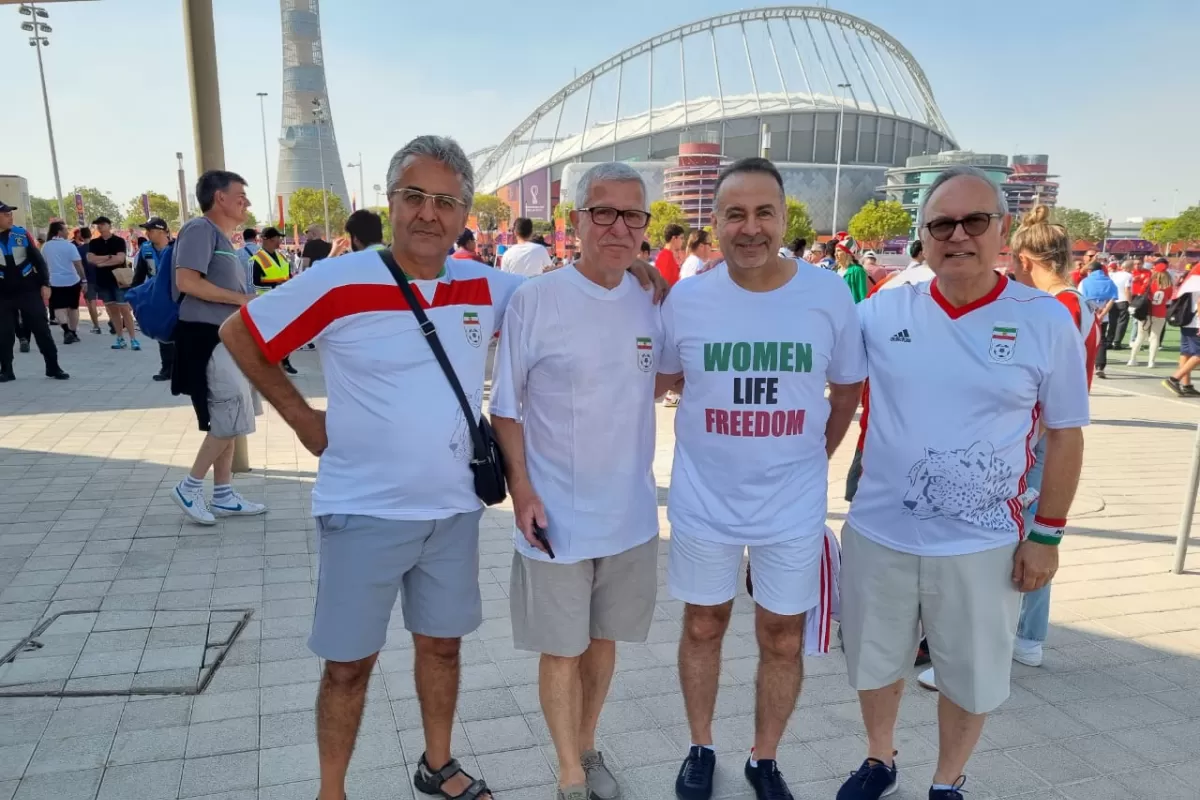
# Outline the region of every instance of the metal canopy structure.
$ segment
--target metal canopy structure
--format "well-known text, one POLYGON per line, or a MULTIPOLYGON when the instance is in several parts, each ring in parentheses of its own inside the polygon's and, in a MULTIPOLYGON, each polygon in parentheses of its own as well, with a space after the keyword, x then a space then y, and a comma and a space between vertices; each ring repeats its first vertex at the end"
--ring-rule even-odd
MULTIPOLYGON (((858 113, 917 125, 939 137, 933 152, 953 146, 953 135, 936 103, 927 78, 912 53, 882 29, 858 17, 831 9, 807 6, 780 6, 723 14, 681 26, 637 43, 577 77, 541 104, 496 146, 475 154, 476 176, 481 191, 493 191, 538 167, 578 158, 604 144, 618 145, 630 139, 706 127, 717 121, 798 111, 858 113), (582 120, 567 113, 570 106, 583 104, 582 120)), ((654 143, 648 143, 642 158, 654 158, 654 143)))

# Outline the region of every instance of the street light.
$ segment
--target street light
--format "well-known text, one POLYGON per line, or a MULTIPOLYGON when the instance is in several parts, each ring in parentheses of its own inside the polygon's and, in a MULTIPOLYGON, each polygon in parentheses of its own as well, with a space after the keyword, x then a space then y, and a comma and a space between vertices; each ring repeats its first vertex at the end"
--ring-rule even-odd
MULTIPOLYGON (((255 94, 260 100, 260 114, 262 122, 262 132, 264 155, 264 165, 266 176, 266 181, 268 222, 273 224, 274 220, 273 213, 274 204, 270 186, 270 179, 269 162, 265 121, 265 98, 269 95, 265 92, 259 92, 255 94)), ((282 226, 282 219, 279 224, 282 226)))
POLYGON ((358 163, 348 163, 346 168, 358 168, 360 175, 360 185, 359 202, 365 204, 365 192, 363 174, 363 160, 360 151, 358 154, 358 163))
MULTIPOLYGON (((833 207, 833 217, 831 233, 836 233, 838 228, 837 218, 839 201, 840 180, 844 111, 844 92, 838 97, 839 103, 839 109, 835 163, 835 181, 833 207)), ((838 89, 849 89, 852 84, 848 83, 838 83, 838 89)))
POLYGON ((330 235, 328 203, 328 196, 326 186, 321 128, 327 117, 324 106, 320 98, 314 98, 312 102, 314 123, 317 131, 322 193, 324 216, 324 227, 326 236, 330 235))
POLYGON ((42 35, 53 32, 51 26, 37 20, 49 18, 49 12, 31 3, 21 5, 18 12, 22 15, 32 17, 34 21, 21 23, 21 30, 35 34, 29 38, 29 46, 36 48, 52 162, 59 216, 62 221, 66 219, 62 196, 61 184, 57 159, 56 147, 51 118, 42 54, 42 48, 50 45, 49 39, 42 35))
POLYGON ((376 207, 381 207, 380 199, 380 195, 382 191, 382 188, 380 184, 376 184, 372 186, 376 197, 376 207))

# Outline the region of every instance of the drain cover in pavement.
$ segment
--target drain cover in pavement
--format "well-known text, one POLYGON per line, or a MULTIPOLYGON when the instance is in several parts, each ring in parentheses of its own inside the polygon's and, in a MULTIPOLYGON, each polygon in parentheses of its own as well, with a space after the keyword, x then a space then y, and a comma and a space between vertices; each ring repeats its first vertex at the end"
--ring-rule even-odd
POLYGON ((64 611, 43 621, 23 640, 0 658, 0 697, 71 697, 173 694, 194 695, 204 691, 252 616, 253 609, 203 609, 160 611, 64 611))

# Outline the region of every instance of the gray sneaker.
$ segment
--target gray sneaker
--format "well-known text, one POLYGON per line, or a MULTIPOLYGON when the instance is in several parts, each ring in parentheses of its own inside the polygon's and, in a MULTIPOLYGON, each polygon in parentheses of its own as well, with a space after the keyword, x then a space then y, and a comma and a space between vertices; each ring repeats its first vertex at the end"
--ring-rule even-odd
POLYGON ((564 788, 558 788, 556 796, 557 800, 589 800, 587 785, 577 785, 564 788))
POLYGON ((615 800, 621 796, 621 790, 617 781, 605 764, 603 756, 598 750, 586 750, 580 759, 586 775, 586 786, 590 796, 589 800, 615 800))

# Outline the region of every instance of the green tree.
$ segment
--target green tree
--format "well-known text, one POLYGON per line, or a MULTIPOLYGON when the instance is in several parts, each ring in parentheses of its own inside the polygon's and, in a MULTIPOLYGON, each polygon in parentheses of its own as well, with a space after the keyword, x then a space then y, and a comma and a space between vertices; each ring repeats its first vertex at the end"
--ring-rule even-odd
POLYGON ((258 221, 253 211, 247 210, 247 215, 242 227, 249 227, 258 228, 258 221))
MULTIPOLYGON (((181 223, 179 216, 179 204, 166 195, 148 190, 150 216, 158 216, 165 220, 173 230, 177 230, 181 223)), ((127 206, 126 219, 133 224, 139 224, 146 219, 140 194, 130 200, 127 206)))
POLYGON ((1104 238, 1106 229, 1106 222, 1098 213, 1063 207, 1057 207, 1051 210, 1051 222, 1065 227, 1069 238, 1072 242, 1079 240, 1093 241, 1098 242, 1104 238))
POLYGON ((570 201, 561 201, 555 208, 553 212, 553 218, 556 220, 560 219, 564 220, 567 233, 574 233, 574 228, 570 218, 570 214, 575 208, 574 203, 570 201))
POLYGON ((107 194, 94 187, 74 187, 63 199, 64 207, 71 222, 77 221, 74 215, 74 193, 82 194, 85 223, 89 225, 96 218, 102 216, 108 217, 112 221, 114 228, 121 228, 124 218, 117 203, 107 194))
POLYGON ((334 236, 343 230, 348 213, 339 197, 334 193, 324 190, 307 187, 303 187, 294 191, 288 200, 288 226, 296 228, 302 233, 313 224, 325 226, 323 195, 328 198, 329 224, 331 230, 325 232, 327 236, 334 236))
POLYGON ((1169 253, 1171 245, 1181 240, 1178 222, 1178 218, 1156 218, 1145 220, 1140 231, 1141 238, 1145 239, 1151 242, 1158 248, 1164 252, 1169 253))
POLYGON ((807 207, 805 203, 793 197, 786 197, 787 223, 783 244, 788 247, 796 238, 804 238, 810 243, 815 242, 816 232, 811 221, 807 207))
POLYGON ((472 211, 476 216, 482 231, 497 231, 500 221, 508 222, 511 218, 511 207, 496 195, 474 194, 472 211))
POLYGON ((533 236, 541 235, 544 237, 553 235, 554 231, 554 225, 553 221, 547 220, 541 220, 536 219, 531 220, 533 227, 533 236))
POLYGON ((665 243, 663 234, 667 226, 671 224, 681 225, 686 231, 688 227, 684 211, 678 206, 665 200, 653 201, 650 208, 651 219, 645 231, 646 237, 654 247, 659 248, 663 247, 665 243))
POLYGON ((30 229, 47 229, 51 218, 58 218, 58 206, 54 198, 42 198, 31 196, 30 200, 32 213, 29 223, 30 229))
POLYGON ((1191 206, 1183 211, 1176 219, 1175 226, 1180 241, 1185 242, 1200 241, 1200 206, 1191 206))
POLYGON ((908 213, 899 202, 870 200, 849 220, 848 233, 861 243, 877 248, 887 239, 908 233, 913 223, 908 213))

